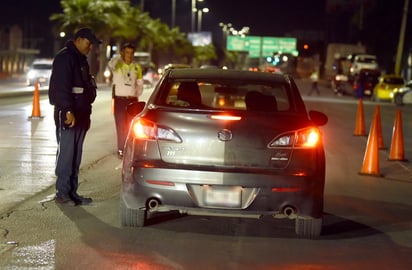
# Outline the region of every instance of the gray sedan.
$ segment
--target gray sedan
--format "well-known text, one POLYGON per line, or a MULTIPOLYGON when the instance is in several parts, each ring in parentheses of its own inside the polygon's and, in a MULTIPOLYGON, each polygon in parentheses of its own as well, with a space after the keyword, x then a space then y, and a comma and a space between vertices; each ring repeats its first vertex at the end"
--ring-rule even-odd
POLYGON ((252 218, 269 217, 294 219, 296 235, 313 238, 320 235, 322 226, 325 173, 325 157, 320 126, 327 124, 327 116, 320 112, 307 110, 293 78, 286 75, 247 71, 187 68, 189 69, 168 69, 157 85, 148 101, 131 104, 127 110, 135 116, 130 127, 123 158, 122 181, 120 196, 122 226, 148 226, 151 218, 164 212, 173 211, 191 215, 214 215, 252 218))

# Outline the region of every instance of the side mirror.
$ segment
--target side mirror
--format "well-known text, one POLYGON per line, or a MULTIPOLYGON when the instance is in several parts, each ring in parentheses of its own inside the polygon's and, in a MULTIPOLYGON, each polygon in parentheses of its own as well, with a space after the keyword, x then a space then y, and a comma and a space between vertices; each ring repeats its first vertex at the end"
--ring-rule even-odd
POLYGON ((126 110, 129 115, 134 117, 135 116, 141 112, 144 108, 146 104, 145 102, 130 102, 132 103, 128 104, 126 110))
POLYGON ((309 112, 309 116, 310 118, 316 125, 321 126, 325 125, 328 121, 328 117, 324 113, 317 111, 312 110, 310 111, 309 112))

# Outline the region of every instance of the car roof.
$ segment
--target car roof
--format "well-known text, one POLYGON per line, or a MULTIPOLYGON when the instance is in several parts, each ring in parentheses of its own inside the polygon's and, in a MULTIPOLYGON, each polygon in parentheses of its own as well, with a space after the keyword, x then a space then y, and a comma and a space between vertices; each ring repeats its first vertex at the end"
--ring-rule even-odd
POLYGON ((371 58, 376 59, 377 57, 376 55, 368 54, 357 54, 353 57, 356 58, 371 58))
POLYGON ((224 79, 244 81, 251 81, 255 80, 258 81, 281 82, 289 82, 291 78, 287 75, 281 74, 277 74, 265 72, 256 72, 243 70, 221 69, 215 69, 193 68, 186 68, 182 69, 174 69, 168 70, 168 77, 176 79, 196 79, 207 78, 224 79))

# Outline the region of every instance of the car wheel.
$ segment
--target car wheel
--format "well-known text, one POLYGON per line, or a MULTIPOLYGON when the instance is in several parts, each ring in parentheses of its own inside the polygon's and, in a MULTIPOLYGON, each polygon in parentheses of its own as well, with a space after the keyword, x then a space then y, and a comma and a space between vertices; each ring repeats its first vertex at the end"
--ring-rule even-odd
POLYGON ((121 221, 121 225, 127 227, 142 227, 145 225, 146 217, 146 210, 138 209, 132 209, 127 207, 124 202, 123 199, 120 199, 120 209, 121 221))
POLYGON ((297 217, 295 220, 295 233, 299 236, 305 238, 315 238, 319 237, 321 232, 322 226, 322 218, 305 218, 297 217))
POLYGON ((398 105, 403 105, 403 96, 401 95, 396 95, 394 99, 395 104, 398 105))

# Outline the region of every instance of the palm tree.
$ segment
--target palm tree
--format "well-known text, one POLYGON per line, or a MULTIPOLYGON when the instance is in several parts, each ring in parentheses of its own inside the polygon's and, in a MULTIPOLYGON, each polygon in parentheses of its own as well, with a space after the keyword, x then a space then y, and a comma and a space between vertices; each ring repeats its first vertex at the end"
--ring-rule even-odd
MULTIPOLYGON (((78 29, 85 26, 89 27, 95 31, 97 36, 103 41, 101 47, 104 48, 109 44, 112 34, 123 22, 122 18, 123 14, 127 14, 130 7, 130 1, 104 0, 99 0, 95 1, 89 0, 61 0, 61 5, 63 9, 63 13, 55 14, 51 15, 50 20, 58 22, 60 30, 73 33, 78 29)), ((101 49, 96 51, 99 54, 99 61, 96 61, 96 52, 91 54, 91 70, 94 75, 105 66, 107 61, 104 49, 101 49), (97 65, 94 63, 100 63, 97 65)), ((97 77, 98 81, 103 80, 102 72, 97 77)))
MULTIPOLYGON (((168 25, 162 22, 158 19, 154 20, 147 13, 143 13, 138 7, 131 6, 130 1, 106 0, 61 0, 61 5, 64 13, 54 14, 49 18, 58 23, 57 30, 59 31, 73 32, 81 27, 87 26, 94 30, 96 34, 103 42, 100 48, 90 55, 91 69, 92 73, 97 76, 97 81, 103 81, 103 76, 102 72, 98 73, 99 70, 103 70, 108 61, 105 48, 111 45, 114 39, 118 46, 123 41, 134 42, 139 50, 149 51, 153 56, 159 56, 167 53, 169 57, 177 61, 183 61, 189 63, 195 54, 194 48, 185 35, 176 28, 170 29, 168 25), (99 57, 97 62, 97 52, 99 57)), ((213 58, 214 54, 206 54, 213 58)))

